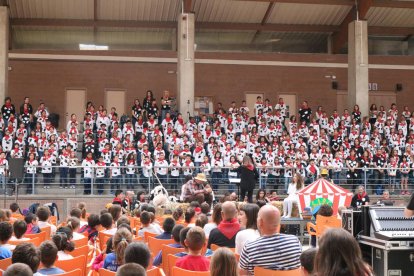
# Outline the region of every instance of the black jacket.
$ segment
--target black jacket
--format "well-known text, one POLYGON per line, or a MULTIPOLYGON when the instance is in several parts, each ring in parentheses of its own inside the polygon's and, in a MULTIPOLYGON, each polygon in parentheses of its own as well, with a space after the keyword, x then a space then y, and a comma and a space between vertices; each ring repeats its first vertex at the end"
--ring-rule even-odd
POLYGON ((239 174, 241 179, 240 186, 241 189, 249 190, 253 190, 255 187, 258 177, 258 173, 255 167, 252 171, 244 166, 240 166, 237 170, 237 171, 239 174))

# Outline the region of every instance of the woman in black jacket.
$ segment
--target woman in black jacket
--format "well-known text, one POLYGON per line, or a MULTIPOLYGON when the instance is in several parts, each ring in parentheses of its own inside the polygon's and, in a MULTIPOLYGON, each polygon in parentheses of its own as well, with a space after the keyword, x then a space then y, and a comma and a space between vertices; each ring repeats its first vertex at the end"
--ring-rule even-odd
POLYGON ((258 179, 258 173, 256 169, 253 164, 252 160, 250 156, 245 156, 243 160, 243 164, 236 170, 239 174, 241 179, 240 184, 240 200, 243 202, 247 192, 248 202, 250 203, 254 202, 253 201, 253 191, 256 185, 256 183, 258 179))

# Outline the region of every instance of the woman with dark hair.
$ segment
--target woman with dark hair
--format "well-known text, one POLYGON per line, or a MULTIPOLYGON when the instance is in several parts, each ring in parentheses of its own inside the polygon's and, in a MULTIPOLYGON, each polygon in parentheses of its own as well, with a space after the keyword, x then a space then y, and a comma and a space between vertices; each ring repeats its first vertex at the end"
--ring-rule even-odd
POLYGON ((5 129, 7 128, 10 116, 11 116, 11 114, 15 115, 16 109, 15 111, 15 106, 11 103, 11 99, 10 97, 6 97, 4 103, 4 104, 1 109, 1 111, 4 122, 5 129))
POLYGON ((211 218, 211 222, 207 223, 204 227, 203 229, 206 235, 207 238, 212 230, 216 228, 220 223, 222 219, 221 213, 222 209, 221 207, 221 203, 219 203, 214 206, 213 211, 211 218))
POLYGON ((149 117, 149 113, 151 108, 151 104, 154 99, 153 94, 154 93, 150 90, 147 90, 146 95, 146 96, 143 101, 143 109, 146 114, 145 113, 145 117, 146 119, 148 115, 149 117))
POLYGON ((264 189, 260 189, 257 191, 256 198, 256 202, 261 201, 263 201, 267 203, 269 202, 269 200, 266 196, 266 191, 264 189))
POLYGON ((71 241, 73 237, 73 233, 71 229, 68 227, 60 227, 59 229, 58 227, 56 234, 52 236, 52 240, 58 249, 58 256, 59 260, 64 260, 73 259, 73 256, 72 256, 66 252, 72 252, 75 248, 75 244, 71 241))
POLYGON ((373 275, 369 265, 364 262, 363 260, 361 251, 357 241, 349 232, 341 228, 333 228, 326 231, 319 241, 319 248, 315 260, 315 268, 314 266, 315 275, 320 276, 368 276, 373 275))
POLYGON ((245 244, 245 243, 253 241, 260 237, 260 234, 257 227, 257 218, 260 207, 256 204, 252 204, 249 203, 241 205, 238 217, 239 222, 241 226, 245 228, 245 229, 237 233, 235 242, 236 244, 235 252, 240 255, 245 244))
POLYGON ((258 177, 258 173, 256 169, 253 164, 252 160, 250 156, 245 156, 243 159, 242 166, 241 166, 236 170, 239 174, 241 179, 240 184, 241 193, 240 194, 240 200, 242 200, 243 201, 247 193, 248 202, 251 203, 253 202, 253 191, 256 185, 256 184, 258 177))
POLYGON ((376 121, 378 114, 378 110, 376 104, 372 104, 369 111, 369 121, 371 125, 371 127, 373 127, 376 121))

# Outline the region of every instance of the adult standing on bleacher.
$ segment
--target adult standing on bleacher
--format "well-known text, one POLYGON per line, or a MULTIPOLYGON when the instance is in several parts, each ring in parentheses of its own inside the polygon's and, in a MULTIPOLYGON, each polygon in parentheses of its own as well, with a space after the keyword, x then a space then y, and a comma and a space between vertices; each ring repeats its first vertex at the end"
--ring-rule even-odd
POLYGON ((147 120, 148 118, 151 108, 152 101, 154 100, 153 93, 151 90, 147 90, 146 95, 146 96, 143 101, 143 109, 145 113, 144 116, 147 120))
POLYGON ((167 90, 165 90, 162 97, 161 98, 161 118, 160 122, 162 122, 165 118, 167 113, 171 111, 171 105, 172 99, 170 96, 170 92, 167 90))

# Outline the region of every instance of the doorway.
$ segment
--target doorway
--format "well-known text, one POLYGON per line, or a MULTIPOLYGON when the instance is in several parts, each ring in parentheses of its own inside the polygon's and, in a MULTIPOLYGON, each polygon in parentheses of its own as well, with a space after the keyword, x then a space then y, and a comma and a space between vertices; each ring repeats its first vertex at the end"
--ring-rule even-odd
POLYGON ((85 112, 86 102, 86 89, 66 89, 66 103, 65 124, 65 128, 71 117, 71 114, 75 114, 77 117, 79 122, 83 121, 83 116, 85 112))
MULTIPOLYGON (((279 94, 279 98, 283 98, 284 102, 286 105, 288 110, 289 116, 296 115, 297 113, 297 95, 295 94, 279 94)), ((279 100, 278 98, 277 101, 279 100)))
POLYGON ((118 115, 119 119, 120 119, 122 115, 126 114, 126 91, 124 90, 109 89, 105 90, 105 104, 108 114, 111 112, 111 108, 114 107, 116 108, 116 112, 118 115))
POLYGON ((246 92, 245 95, 246 105, 249 109, 249 115, 250 117, 254 116, 254 107, 258 97, 260 96, 264 101, 264 93, 254 92, 246 92))

